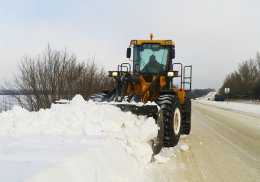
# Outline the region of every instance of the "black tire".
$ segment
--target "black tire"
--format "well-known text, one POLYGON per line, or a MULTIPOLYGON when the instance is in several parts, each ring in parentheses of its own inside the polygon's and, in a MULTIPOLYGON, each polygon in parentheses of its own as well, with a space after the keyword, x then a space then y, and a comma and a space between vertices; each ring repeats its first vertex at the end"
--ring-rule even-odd
POLYGON ((98 93, 91 95, 89 98, 89 100, 92 100, 94 102, 100 102, 104 101, 104 100, 106 96, 106 94, 104 93, 98 93))
POLYGON ((163 123, 164 127, 164 135, 163 146, 166 147, 172 147, 177 145, 179 141, 180 136, 181 120, 182 119, 181 115, 181 111, 180 106, 178 99, 175 95, 162 95, 157 98, 157 103, 160 107, 160 111, 162 112, 163 123))
POLYGON ((191 100, 189 98, 185 98, 185 102, 183 106, 182 121, 181 130, 181 134, 189 135, 191 130, 191 100))
POLYGON ((181 134, 189 135, 191 130, 191 122, 185 122, 187 123, 182 123, 181 130, 181 134))

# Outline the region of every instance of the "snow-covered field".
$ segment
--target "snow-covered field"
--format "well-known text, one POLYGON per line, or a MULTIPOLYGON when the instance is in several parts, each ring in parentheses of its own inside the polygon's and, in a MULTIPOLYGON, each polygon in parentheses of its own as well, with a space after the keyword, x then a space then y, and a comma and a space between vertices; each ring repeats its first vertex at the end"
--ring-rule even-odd
MULTIPOLYGON (((152 150, 149 143, 157 134, 157 126, 152 118, 138 117, 129 112, 123 113, 119 108, 109 105, 92 103, 92 101, 86 102, 81 96, 77 96, 68 104, 55 104, 49 109, 36 112, 30 112, 15 105, 11 111, 4 112, 0 114, 0 181, 6 182, 21 181, 87 181, 118 181, 138 181, 143 178, 143 171, 152 158, 152 150)), ((165 159, 157 156, 158 161, 165 159)))

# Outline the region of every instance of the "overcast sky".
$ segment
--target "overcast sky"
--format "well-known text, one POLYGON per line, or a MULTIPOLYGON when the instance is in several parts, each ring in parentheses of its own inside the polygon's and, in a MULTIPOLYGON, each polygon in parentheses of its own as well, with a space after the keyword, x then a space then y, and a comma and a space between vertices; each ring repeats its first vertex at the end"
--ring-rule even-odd
POLYGON ((42 52, 48 44, 57 49, 67 48, 71 53, 75 53, 80 60, 87 60, 87 57, 94 57, 97 63, 104 66, 107 70, 116 68, 119 63, 128 61, 125 57, 127 48, 131 39, 149 39, 149 34, 154 32, 154 39, 171 39, 175 41, 176 47, 176 61, 188 65, 193 64, 193 88, 219 88, 225 76, 235 70, 240 62, 250 58, 254 58, 257 51, 260 51, 260 0, 254 0, 155 0, 131 0, 127 1, 119 0, 0 0, 0 82, 4 80, 11 80, 13 75, 17 73, 17 67, 23 56, 27 54, 36 55, 42 52))

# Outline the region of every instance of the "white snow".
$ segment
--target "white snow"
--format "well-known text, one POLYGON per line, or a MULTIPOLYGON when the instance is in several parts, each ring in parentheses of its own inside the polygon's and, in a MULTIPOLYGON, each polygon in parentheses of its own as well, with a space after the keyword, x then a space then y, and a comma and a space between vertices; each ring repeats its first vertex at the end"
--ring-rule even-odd
MULTIPOLYGON (((157 135, 157 127, 153 118, 139 117, 129 112, 124 113, 117 107, 103 103, 96 104, 91 101, 86 101, 80 96, 76 96, 72 101, 61 101, 70 104, 53 104, 51 108, 37 112, 30 112, 20 107, 16 106, 11 110, 6 112, 0 113, 0 182, 14 182, 18 181, 39 182, 43 181, 54 182, 60 181, 64 182, 73 181, 154 181, 144 171, 149 168, 152 156, 152 150, 150 146, 149 141, 157 135)), ((153 163, 157 165, 167 163, 180 152, 189 152, 190 143, 189 136, 181 136, 178 146, 171 148, 163 148, 160 154, 154 156, 153 163)), ((196 102, 249 113, 260 114, 260 105, 219 102, 207 101, 215 94, 213 93, 196 102)), ((199 144, 203 144, 202 140, 199 144)))
POLYGON ((187 151, 189 149, 189 145, 185 144, 181 144, 180 147, 181 150, 183 151, 187 151))
POLYGON ((86 101, 79 95, 67 104, 53 104, 51 108, 37 112, 30 112, 20 107, 16 106, 11 110, 0 114, 0 181, 10 182, 13 181, 72 181, 137 181, 143 178, 143 171, 146 165, 151 161, 152 150, 148 142, 157 135, 157 126, 152 118, 138 117, 129 112, 123 113, 119 108, 105 104, 97 104, 90 101, 86 101))
POLYGON ((209 100, 213 101, 217 92, 210 92, 206 95, 198 98, 195 100, 209 100))
POLYGON ((252 113, 250 114, 260 115, 260 104, 256 104, 252 103, 248 104, 249 103, 235 102, 231 102, 223 101, 225 102, 214 101, 214 97, 216 93, 217 92, 209 92, 208 94, 202 97, 198 98, 195 100, 193 101, 198 102, 204 104, 210 105, 212 106, 221 108, 226 109, 238 111, 246 113, 252 113))
POLYGON ((168 162, 167 161, 171 160, 170 159, 169 157, 163 157, 162 155, 158 154, 154 156, 155 162, 159 164, 163 164, 168 162))
POLYGON ((159 154, 155 155, 154 158, 156 164, 162 164, 166 163, 176 156, 179 152, 186 152, 189 148, 191 144, 190 141, 190 135, 181 135, 180 137, 179 144, 177 146, 168 148, 162 148, 162 149, 159 154))
POLYGON ((204 104, 210 105, 212 106, 221 108, 226 109, 237 111, 238 111, 242 112, 256 115, 260 116, 260 104, 250 104, 244 103, 230 102, 226 102, 228 101, 221 102, 206 100, 195 100, 195 102, 198 102, 204 104))

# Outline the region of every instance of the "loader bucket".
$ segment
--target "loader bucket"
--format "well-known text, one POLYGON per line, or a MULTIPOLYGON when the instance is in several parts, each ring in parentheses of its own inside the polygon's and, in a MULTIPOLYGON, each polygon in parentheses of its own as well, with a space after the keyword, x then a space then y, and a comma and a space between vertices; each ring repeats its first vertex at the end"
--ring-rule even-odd
POLYGON ((164 132, 163 116, 160 109, 160 111, 159 112, 158 105, 154 104, 147 104, 137 103, 117 102, 96 102, 99 104, 107 104, 112 105, 118 107, 124 112, 130 112, 136 115, 141 116, 153 117, 155 119, 156 123, 158 126, 158 132, 157 137, 152 140, 150 144, 153 151, 153 155, 154 155, 158 154, 161 150, 163 146, 164 132))
POLYGON ((120 108, 123 112, 127 112, 129 111, 133 113, 134 114, 139 115, 137 116, 141 115, 149 117, 153 117, 155 118, 158 112, 158 110, 157 105, 140 105, 139 107, 139 105, 124 103, 120 104, 122 103, 118 103, 114 104, 110 104, 120 108))
POLYGON ((134 114, 139 115, 143 115, 148 117, 152 117, 155 119, 158 126, 159 127, 157 137, 152 141, 151 142, 151 146, 153 150, 153 155, 154 155, 158 154, 161 150, 163 146, 164 132, 163 117, 163 113, 162 115, 161 111, 158 111, 158 106, 156 105, 143 105, 139 106, 134 104, 127 103, 121 104, 123 103, 118 103, 114 104, 111 104, 118 107, 124 112, 130 111, 131 112, 134 114))

